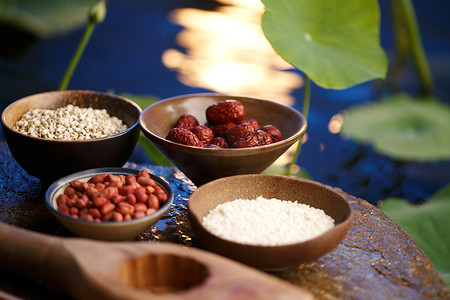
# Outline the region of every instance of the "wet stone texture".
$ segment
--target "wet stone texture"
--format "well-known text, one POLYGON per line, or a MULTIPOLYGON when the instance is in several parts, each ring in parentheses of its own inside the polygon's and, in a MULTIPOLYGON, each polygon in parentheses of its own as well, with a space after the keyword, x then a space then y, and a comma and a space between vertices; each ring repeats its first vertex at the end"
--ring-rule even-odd
MULTIPOLYGON (((422 251, 409 236, 406 232, 397 226, 378 209, 366 201, 347 194, 337 189, 349 202, 355 210, 355 218, 347 236, 339 246, 318 260, 272 274, 311 291, 320 299, 450 299, 450 291, 446 286, 422 251)), ((58 236, 74 236, 58 223, 47 210, 44 203, 45 187, 42 187, 40 181, 29 175, 14 161, 5 142, 0 142, 0 221, 32 230, 58 236)), ((187 202, 190 195, 196 188, 188 178, 176 168, 128 163, 127 167, 140 169, 145 168, 157 175, 164 177, 170 184, 175 194, 174 204, 157 224, 136 238, 136 242, 172 242, 194 247, 198 247, 187 217, 187 202)), ((0 271, 0 296, 2 291, 26 299, 71 299, 39 281, 6 272, 0 271)))

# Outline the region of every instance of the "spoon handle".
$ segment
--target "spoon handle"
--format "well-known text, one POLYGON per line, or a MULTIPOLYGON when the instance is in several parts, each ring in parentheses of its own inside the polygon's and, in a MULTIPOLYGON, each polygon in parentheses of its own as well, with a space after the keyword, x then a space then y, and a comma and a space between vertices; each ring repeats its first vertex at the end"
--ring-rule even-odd
POLYGON ((63 271, 71 268, 74 263, 73 259, 69 252, 65 249, 62 242, 55 238, 43 234, 20 228, 0 222, 0 268, 37 279, 43 280, 57 287, 62 287, 67 272, 63 271))

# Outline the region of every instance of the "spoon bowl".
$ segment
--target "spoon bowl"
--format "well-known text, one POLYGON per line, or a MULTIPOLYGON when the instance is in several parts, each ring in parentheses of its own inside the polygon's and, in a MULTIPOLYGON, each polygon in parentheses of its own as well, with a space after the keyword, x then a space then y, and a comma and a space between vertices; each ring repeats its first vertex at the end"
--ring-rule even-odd
POLYGON ((278 298, 293 299, 314 299, 311 293, 282 280, 211 253, 201 250, 168 243, 114 242, 95 241, 79 238, 58 238, 0 223, 0 268, 42 280, 66 292, 75 299, 127 299, 131 300, 144 299, 168 300, 185 299, 212 299, 220 295, 225 299, 239 298, 244 300, 249 294, 254 299, 274 299, 278 298))

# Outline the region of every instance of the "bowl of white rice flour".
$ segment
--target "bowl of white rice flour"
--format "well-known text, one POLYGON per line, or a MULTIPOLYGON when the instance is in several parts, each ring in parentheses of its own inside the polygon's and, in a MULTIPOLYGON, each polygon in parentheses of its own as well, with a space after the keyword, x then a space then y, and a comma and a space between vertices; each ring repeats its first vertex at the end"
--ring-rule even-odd
POLYGON ((333 249, 341 242, 350 228, 353 217, 353 210, 343 196, 333 189, 317 182, 291 177, 260 174, 230 176, 201 185, 190 197, 188 204, 189 215, 195 237, 204 248, 221 255, 260 269, 275 270, 298 266, 302 263, 317 259, 333 249))

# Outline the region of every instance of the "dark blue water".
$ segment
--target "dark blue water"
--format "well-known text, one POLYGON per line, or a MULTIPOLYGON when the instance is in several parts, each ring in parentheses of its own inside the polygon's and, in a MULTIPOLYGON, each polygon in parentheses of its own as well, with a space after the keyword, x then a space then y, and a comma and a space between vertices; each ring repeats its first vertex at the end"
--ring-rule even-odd
MULTIPOLYGON (((197 7, 203 9, 213 9, 220 4, 214 1, 136 0, 121 1, 111 0, 108 4, 108 12, 105 21, 97 27, 69 86, 70 89, 79 89, 150 95, 163 98, 181 94, 210 91, 205 89, 188 87, 177 80, 177 74, 164 66, 161 60, 162 53, 169 48, 184 50, 176 44, 175 38, 182 28, 170 22, 167 16, 173 9, 183 7, 197 7)), ((374 83, 360 85, 344 91, 325 90, 313 85, 308 131, 308 141, 303 147, 298 163, 310 173, 312 179, 341 188, 348 193, 365 199, 374 204, 381 199, 391 196, 403 197, 412 202, 421 202, 448 182, 450 178, 450 162, 429 163, 423 164, 398 162, 377 153, 368 145, 362 146, 350 141, 343 141, 339 135, 331 134, 327 128, 330 118, 349 106, 373 99, 378 92, 374 83)), ((0 30, 2 45, 0 60, 0 109, 15 100, 34 93, 57 89, 66 67, 83 33, 82 29, 48 40, 34 40, 28 35, 13 31, 3 26, 0 30)), ((450 1, 445 0, 431 1, 414 1, 426 51, 435 80, 435 95, 449 104, 450 86, 450 27, 447 13, 450 8, 450 1)), ((387 0, 381 0, 380 4, 382 9, 382 43, 389 54, 392 50, 392 33, 390 27, 387 0)), ((401 78, 402 86, 410 92, 418 89, 415 75, 413 69, 401 78)), ((299 89, 292 93, 296 100, 296 107, 301 111, 303 90, 299 89)), ((147 158, 138 148, 131 160, 138 162, 149 162, 147 158)))

